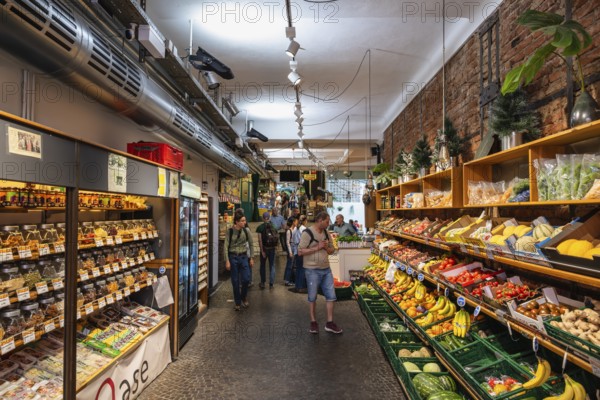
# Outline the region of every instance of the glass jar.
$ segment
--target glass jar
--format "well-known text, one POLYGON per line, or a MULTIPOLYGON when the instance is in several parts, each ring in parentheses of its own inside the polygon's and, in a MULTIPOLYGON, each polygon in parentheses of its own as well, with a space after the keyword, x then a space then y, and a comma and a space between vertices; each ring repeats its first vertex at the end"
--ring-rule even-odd
POLYGON ((96 238, 104 238, 108 236, 109 235, 108 230, 106 223, 107 222, 101 221, 97 221, 93 223, 94 230, 94 234, 96 238))
POLYGON ((146 271, 146 267, 143 267, 143 266, 139 268, 140 276, 140 281, 145 281, 150 277, 147 270, 146 271))
POLYGON ((39 260, 37 263, 37 268, 40 272, 43 279, 48 280, 58 278, 58 274, 53 261, 51 260, 39 260))
POLYGON ((96 299, 97 295, 96 289, 93 283, 88 283, 90 284, 83 285, 82 288, 82 292, 84 300, 84 304, 87 304, 92 302, 96 299))
POLYGON ((19 195, 18 206, 25 207, 29 206, 28 205, 28 201, 29 197, 28 195, 29 189, 26 187, 22 188, 19 188, 18 191, 19 191, 19 195))
POLYGON ((118 289, 122 289, 126 287, 125 283, 124 276, 123 274, 117 274, 115 277, 118 284, 118 289))
POLYGON ((125 261, 125 254, 122 247, 121 247, 117 249, 115 253, 115 262, 120 262, 125 261))
POLYGON ((115 291, 119 290, 119 285, 116 279, 117 278, 113 276, 106 279, 106 287, 109 294, 112 293, 117 292, 115 291))
POLYGON ((96 264, 92 253, 81 253, 81 258, 83 261, 83 269, 87 270, 91 270, 91 269, 96 267, 96 264))
POLYGON ((0 291, 7 292, 13 291, 21 288, 25 286, 25 281, 19 270, 18 266, 14 264, 5 264, 0 267, 0 291))
POLYGON ((59 278, 64 278, 65 274, 65 270, 66 266, 64 257, 55 257, 53 260, 56 271, 59 278))
POLYGON ((115 257, 114 252, 112 248, 104 248, 103 251, 105 259, 106 264, 112 264, 114 261, 115 263, 115 257))
POLYGON ((52 244, 56 242, 59 242, 59 236, 54 224, 41 224, 40 226, 40 230, 41 242, 45 244, 52 244))
POLYGON ((24 238, 25 244, 33 248, 37 249, 39 245, 42 241, 41 235, 37 225, 22 225, 22 234, 24 238))
POLYGON ((135 279, 131 271, 126 271, 124 274, 124 283, 125 287, 130 287, 134 285, 135 283, 135 279))
POLYGON ((147 222, 147 229, 151 231, 157 230, 155 223, 152 219, 148 219, 147 222))
POLYGON ((36 283, 40 282, 43 280, 41 275, 35 263, 22 263, 20 266, 20 272, 24 280, 24 286, 29 288, 30 290, 34 288, 36 283))
POLYGON ((81 231, 83 236, 83 240, 92 243, 95 237, 93 222, 82 222, 81 225, 81 231))
POLYGON ((66 203, 66 194, 63 188, 62 190, 58 190, 56 193, 57 205, 59 207, 65 207, 66 203))
POLYGON ((109 294, 109 292, 107 286, 106 280, 99 280, 97 281, 96 282, 96 293, 97 297, 103 297, 109 294))
POLYGON ((106 224, 105 228, 107 231, 109 236, 117 236, 119 231, 117 224, 113 221, 107 221, 106 224))
MULTIPOLYGON (((57 310, 59 314, 60 315, 64 314, 64 303, 65 293, 62 291, 55 291, 54 293, 55 303, 57 310)), ((78 290, 78 295, 82 294, 78 290)))
POLYGON ((96 250, 92 252, 94 260, 95 260, 95 265, 99 267, 102 267, 106 265, 106 258, 103 251, 101 250, 96 250))
POLYGON ((128 261, 134 257, 133 253, 130 246, 126 245, 128 246, 123 246, 124 255, 125 259, 126 260, 128 261))
POLYGON ((19 198, 19 193, 17 188, 12 187, 6 189, 6 199, 4 203, 4 206, 17 206, 19 198))
POLYGON ((114 235, 122 236, 126 235, 125 226, 124 222, 122 221, 113 221, 113 224, 115 229, 115 233, 114 235))
POLYGON ((85 297, 82 292, 80 288, 78 288, 77 291, 77 308, 80 308, 84 306, 85 302, 85 297))
POLYGON ((0 319, 4 328, 6 336, 12 336, 20 333, 23 331, 25 322, 21 314, 21 310, 18 308, 14 308, 12 307, 7 309, 0 311, 0 319))
POLYGON ((40 308, 40 304, 34 301, 22 302, 20 308, 21 312, 24 322, 24 329, 34 328, 39 324, 43 323, 44 319, 44 314, 40 308))
POLYGON ((64 292, 62 295, 62 300, 63 306, 62 304, 60 308, 57 304, 57 301, 55 297, 51 296, 39 299, 39 305, 41 310, 46 318, 53 318, 58 316, 62 314, 61 308, 64 308, 64 292))
POLYGON ((103 193, 99 193, 98 196, 98 207, 107 208, 111 207, 111 199, 109 194, 103 193))
MULTIPOLYGON (((57 223, 56 225, 56 229, 59 239, 60 242, 64 242, 64 241, 66 237, 66 223, 57 223)), ((79 240, 83 239, 83 235, 81 230, 82 229, 78 228, 78 240, 79 240)))
POLYGON ((2 242, 3 247, 7 247, 8 248, 20 246, 24 245, 24 241, 23 236, 18 226, 3 226, 0 232, 0 238, 2 242))
POLYGON ((41 190, 36 190, 35 197, 36 195, 36 201, 39 207, 45 207, 46 205, 46 199, 47 197, 46 192, 47 191, 39 189, 41 190))
POLYGON ((141 276, 140 272, 138 268, 136 268, 131 271, 131 272, 135 282, 140 282, 141 280, 141 276))

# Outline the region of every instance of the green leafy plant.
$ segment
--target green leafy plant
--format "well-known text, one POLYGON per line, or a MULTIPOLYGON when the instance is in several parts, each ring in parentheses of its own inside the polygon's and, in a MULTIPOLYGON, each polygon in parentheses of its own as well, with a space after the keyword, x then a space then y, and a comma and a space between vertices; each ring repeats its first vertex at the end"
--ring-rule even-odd
POLYGON ((432 151, 429 145, 425 136, 422 136, 415 144, 415 146, 412 152, 413 164, 414 168, 417 170, 424 168, 425 169, 429 169, 432 164, 431 156, 432 158, 432 151))
POLYGON ((394 168, 398 175, 399 176, 403 175, 412 174, 415 172, 413 166, 412 157, 412 153, 408 153, 401 149, 395 161, 394 168))
POLYGON ((397 179, 398 175, 396 171, 390 169, 390 165, 387 163, 380 163, 375 166, 372 170, 373 175, 379 174, 375 177, 374 182, 378 184, 389 185, 393 179, 397 179))
POLYGON ((540 132, 539 127, 540 121, 536 112, 530 109, 524 89, 519 89, 514 92, 504 95, 497 96, 492 108, 492 113, 490 126, 492 131, 500 137, 504 137, 509 135, 513 132, 525 132, 525 137, 526 141, 534 140, 540 136, 540 132))
POLYGON ((546 35, 551 37, 551 41, 536 50, 525 62, 509 71, 505 77, 501 90, 502 95, 514 92, 522 84, 527 85, 531 83, 549 56, 555 54, 566 62, 565 57, 574 56, 575 75, 581 90, 585 90, 585 85, 580 56, 582 52, 592 44, 592 37, 579 22, 571 20, 566 20, 563 16, 553 13, 532 10, 528 10, 517 19, 517 23, 527 27, 534 32, 539 31, 546 35))

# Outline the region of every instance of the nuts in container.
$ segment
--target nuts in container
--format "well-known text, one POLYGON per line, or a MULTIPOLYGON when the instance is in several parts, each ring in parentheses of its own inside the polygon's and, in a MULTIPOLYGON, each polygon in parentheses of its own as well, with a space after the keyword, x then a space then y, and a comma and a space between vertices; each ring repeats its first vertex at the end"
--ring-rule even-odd
POLYGON ((32 301, 22 303, 20 308, 24 323, 24 329, 34 328, 38 325, 42 323, 45 319, 44 314, 40 308, 40 305, 36 302, 32 301))
POLYGON ((14 264, 5 264, 0 267, 0 292, 8 292, 16 290, 22 288, 25 284, 25 280, 19 271, 19 268, 14 264))
POLYGON ((11 308, 0 311, 0 318, 5 329, 6 336, 13 336, 20 333, 24 330, 25 322, 21 315, 21 311, 17 308, 11 308))

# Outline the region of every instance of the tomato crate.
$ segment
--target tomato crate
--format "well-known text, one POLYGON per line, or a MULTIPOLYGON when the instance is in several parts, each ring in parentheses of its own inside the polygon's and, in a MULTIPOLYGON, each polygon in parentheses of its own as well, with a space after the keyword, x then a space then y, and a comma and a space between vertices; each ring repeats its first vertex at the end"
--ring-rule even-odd
POLYGON ((136 142, 127 144, 127 152, 129 153, 146 159, 166 166, 181 171, 183 168, 183 153, 181 150, 164 143, 150 142, 136 142))

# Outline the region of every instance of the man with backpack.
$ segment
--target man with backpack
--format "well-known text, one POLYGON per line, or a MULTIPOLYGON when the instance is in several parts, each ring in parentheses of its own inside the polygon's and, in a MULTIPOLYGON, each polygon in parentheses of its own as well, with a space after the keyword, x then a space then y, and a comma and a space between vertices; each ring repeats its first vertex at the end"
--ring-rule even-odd
POLYGON ((270 268, 270 274, 269 281, 270 289, 272 289, 275 281, 275 250, 279 242, 279 236, 276 227, 271 222, 271 215, 266 211, 263 215, 263 223, 257 227, 256 231, 259 237, 260 257, 260 273, 261 281, 259 285, 260 289, 264 289, 266 280, 266 262, 268 258, 270 268))
POLYGON ((253 241, 252 236, 246 227, 246 219, 244 215, 239 213, 235 213, 233 219, 233 227, 228 229, 224 243, 224 257, 226 270, 231 271, 231 279, 235 304, 234 310, 239 311, 241 305, 246 309, 249 305, 247 299, 248 287, 251 277, 251 273, 250 269, 253 265, 253 241), (248 248, 250 253, 248 255, 248 248))
POLYGON ((333 319, 334 302, 337 300, 335 293, 333 277, 328 256, 334 253, 334 247, 330 240, 326 230, 330 222, 330 216, 325 212, 321 212, 316 215, 314 225, 306 229, 302 234, 298 248, 298 255, 303 257, 303 265, 307 282, 309 309, 311 322, 309 332, 313 334, 318 334, 319 330, 319 326, 316 320, 316 302, 318 287, 320 286, 326 300, 327 322, 325 326, 325 330, 332 333, 338 334, 342 333, 342 329, 336 325, 333 319))

